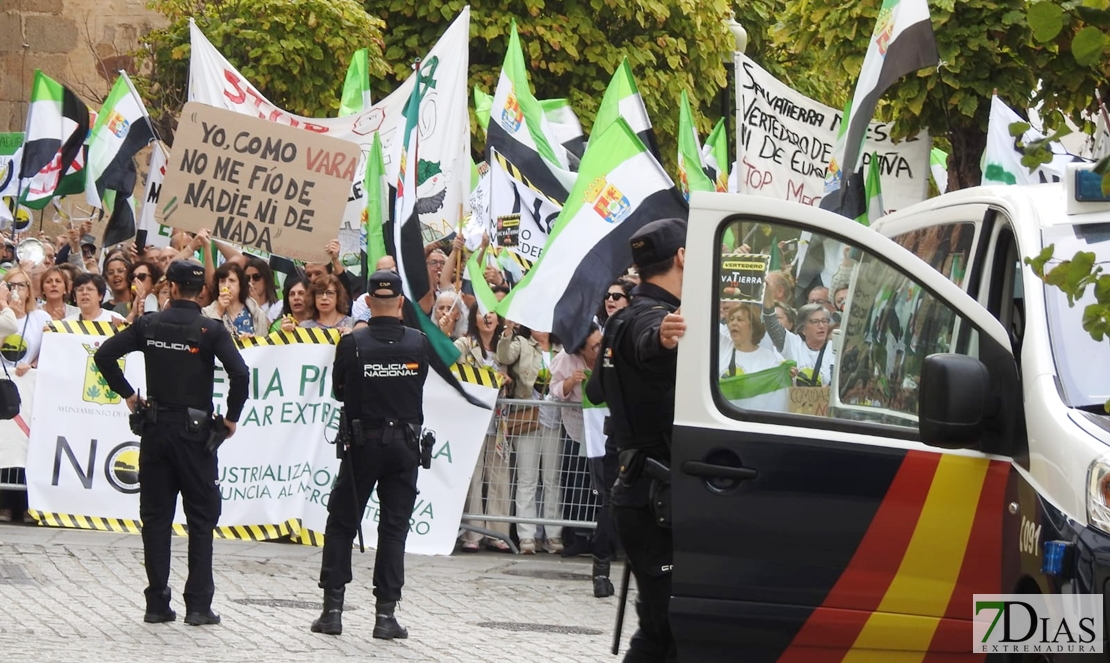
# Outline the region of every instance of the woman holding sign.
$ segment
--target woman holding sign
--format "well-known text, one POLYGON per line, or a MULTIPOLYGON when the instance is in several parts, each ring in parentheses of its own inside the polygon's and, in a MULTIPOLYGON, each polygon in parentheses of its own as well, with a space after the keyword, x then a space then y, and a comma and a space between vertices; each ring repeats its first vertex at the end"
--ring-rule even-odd
POLYGON ((722 344, 719 364, 720 386, 722 394, 738 407, 754 410, 783 412, 787 411, 794 362, 788 361, 776 350, 760 345, 766 331, 758 313, 757 304, 744 302, 735 306, 729 311, 726 321, 731 343, 727 345, 722 344))
POLYGON ((824 306, 816 303, 803 306, 797 311, 795 333, 787 332, 778 319, 770 287, 764 289, 763 323, 776 349, 787 359, 797 363, 796 386, 825 386, 831 383, 833 365, 835 361, 835 350, 830 342, 831 316, 824 306))

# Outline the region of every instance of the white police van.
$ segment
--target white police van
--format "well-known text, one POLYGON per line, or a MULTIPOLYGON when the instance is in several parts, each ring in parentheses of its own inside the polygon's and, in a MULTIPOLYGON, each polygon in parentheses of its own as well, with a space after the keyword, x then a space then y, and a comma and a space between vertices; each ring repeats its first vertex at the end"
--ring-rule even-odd
POLYGON ((883 218, 873 229, 816 208, 758 197, 705 193, 692 194, 682 305, 689 331, 680 344, 672 462, 675 557, 670 621, 683 660, 800 661, 1065 661, 1095 645, 1085 632, 1041 644, 1037 633, 1017 651, 975 647, 972 622, 974 594, 1102 594, 1110 578, 1110 418, 1102 408, 1110 395, 1110 345, 1093 341, 1081 328, 1084 301, 1070 308, 1064 293, 1043 284, 1022 261, 1052 243, 1060 260, 1082 249, 1110 261, 1110 202, 1089 202, 1098 187, 1073 171, 1068 184, 980 188, 946 194, 883 218), (828 335, 821 314, 793 329, 811 347, 782 355, 800 370, 820 347, 836 356, 827 384, 801 386, 776 367, 736 371, 754 345, 776 344, 759 304, 730 302, 719 284, 732 278, 726 237, 753 237, 753 254, 793 238, 838 258, 847 291, 838 329, 828 335), (754 398, 772 391, 783 398, 754 398))

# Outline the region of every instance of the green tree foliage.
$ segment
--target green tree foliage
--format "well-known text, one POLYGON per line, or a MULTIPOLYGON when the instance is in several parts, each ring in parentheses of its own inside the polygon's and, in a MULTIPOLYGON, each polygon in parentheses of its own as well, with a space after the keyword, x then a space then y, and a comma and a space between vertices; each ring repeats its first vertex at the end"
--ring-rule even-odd
POLYGON ((345 72, 353 52, 368 47, 370 76, 384 76, 388 71, 383 60, 382 22, 366 13, 356 0, 151 0, 150 6, 169 18, 169 26, 144 36, 141 53, 142 73, 136 80, 164 139, 171 140, 176 116, 185 102, 190 52, 188 20, 191 16, 214 46, 273 102, 293 113, 314 117, 334 116, 338 111, 345 72))
MULTIPOLYGON (((901 138, 924 129, 950 147, 949 190, 978 185, 981 179, 979 161, 985 145, 991 95, 995 90, 1008 104, 1019 109, 1027 106, 1037 87, 1045 57, 1044 48, 1036 44, 1026 17, 1027 0, 932 0, 929 5, 941 60, 939 68, 920 71, 895 84, 885 95, 879 110, 879 119, 894 120, 894 138, 901 138)), ((821 68, 812 74, 848 80, 850 90, 858 77, 881 2, 877 0, 845 3, 834 0, 813 0, 786 5, 773 32, 777 43, 796 54, 812 50, 822 53, 821 68)), ((823 101, 833 107, 843 107, 849 92, 823 101)))
MULTIPOLYGON (((730 59, 735 42, 723 23, 731 11, 728 0, 644 0, 638 3, 616 0, 558 3, 541 0, 504 0, 496 3, 471 3, 470 83, 492 95, 503 63, 511 22, 515 17, 534 90, 538 98, 567 98, 588 132, 610 78, 624 57, 628 58, 663 150, 663 155, 673 167, 678 118, 677 100, 684 88, 701 112, 696 114, 700 133, 707 134, 717 116, 721 91, 726 84, 725 61, 730 59)), ((386 60, 393 65, 393 84, 409 76, 411 61, 423 55, 467 3, 463 0, 432 0, 414 3, 409 0, 365 0, 366 11, 386 21, 386 60)), ((472 117, 474 149, 481 151, 481 133, 472 117)))

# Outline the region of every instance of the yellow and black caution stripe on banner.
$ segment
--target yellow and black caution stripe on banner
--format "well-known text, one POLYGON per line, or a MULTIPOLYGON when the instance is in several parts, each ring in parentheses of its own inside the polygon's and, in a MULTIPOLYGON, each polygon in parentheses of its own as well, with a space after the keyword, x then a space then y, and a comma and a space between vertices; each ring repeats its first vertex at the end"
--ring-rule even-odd
POLYGON ((532 267, 534 263, 524 258, 512 250, 506 250, 513 261, 521 267, 523 274, 527 274, 532 267))
MULTIPOLYGON (((297 328, 291 333, 277 331, 264 336, 257 336, 237 339, 237 343, 240 348, 279 346, 286 346, 299 343, 336 345, 341 335, 338 330, 317 328, 297 328)), ((117 330, 111 323, 69 320, 62 320, 49 323, 48 327, 50 331, 61 333, 106 336, 112 336, 117 330)))
POLYGON ((461 382, 479 385, 499 389, 503 380, 501 374, 488 368, 476 368, 459 364, 455 364, 450 367, 452 372, 461 382))
POLYGON ((257 336, 238 339, 238 345, 242 348, 277 346, 285 346, 298 343, 317 344, 337 344, 341 336, 340 332, 335 329, 311 328, 298 328, 291 333, 280 331, 273 332, 265 336, 257 336))
POLYGON ((562 207, 562 203, 558 200, 548 195, 537 186, 532 183, 518 168, 503 155, 495 151, 494 157, 500 167, 514 179, 520 182, 529 189, 546 198, 557 206, 562 207))
POLYGON ((302 528, 293 536, 293 540, 307 546, 319 547, 323 547, 324 543, 324 533, 302 528))
POLYGON ((88 335, 110 336, 116 333, 116 329, 111 323, 96 321, 68 320, 53 320, 48 325, 48 330, 59 333, 79 334, 88 335))
MULTIPOLYGON (((55 527, 135 534, 141 533, 142 523, 138 520, 109 518, 30 511, 30 515, 41 525, 55 527)), ((275 540, 291 536, 294 532, 301 531, 298 520, 291 519, 283 523, 275 524, 216 527, 213 534, 217 538, 226 539, 260 541, 275 540)), ((187 536, 187 527, 183 524, 177 523, 172 526, 173 533, 179 536, 187 536)))

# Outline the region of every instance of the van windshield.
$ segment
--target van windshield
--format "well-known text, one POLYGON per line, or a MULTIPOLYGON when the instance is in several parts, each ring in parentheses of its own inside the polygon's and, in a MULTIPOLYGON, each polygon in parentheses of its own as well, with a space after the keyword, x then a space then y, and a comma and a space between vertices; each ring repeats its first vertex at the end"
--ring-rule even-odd
MULTIPOLYGON (((1110 398, 1110 379, 1106 369, 1110 364, 1110 340, 1095 341, 1083 328, 1082 323, 1084 308, 1096 301, 1093 288, 1087 288, 1083 297, 1070 307, 1066 293, 1047 283, 1044 287, 1052 350, 1062 390, 1062 398, 1068 406, 1087 408, 1101 413, 1103 404, 1110 398)), ((1044 245, 1055 244, 1054 262, 1071 258, 1079 251, 1095 252, 1097 264, 1110 265, 1110 223, 1093 224, 1046 228, 1043 237, 1044 245)), ((1052 262, 1045 269, 1051 269, 1052 262)))

